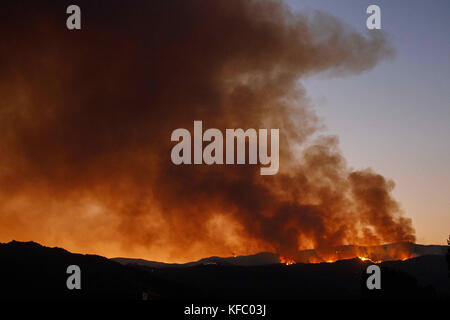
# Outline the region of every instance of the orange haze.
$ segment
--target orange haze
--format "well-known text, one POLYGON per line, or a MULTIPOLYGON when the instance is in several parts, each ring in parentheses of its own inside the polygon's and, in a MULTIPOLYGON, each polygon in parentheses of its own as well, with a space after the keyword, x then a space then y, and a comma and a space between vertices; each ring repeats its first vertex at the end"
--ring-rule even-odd
POLYGON ((70 2, 43 0, 39 4, 9 1, 2 4, 4 15, 0 22, 1 43, 0 48, 0 241, 33 240, 43 244, 61 246, 73 251, 181 262, 212 255, 248 254, 266 250, 289 256, 299 249, 313 248, 325 254, 332 246, 347 244, 371 245, 389 242, 416 240, 410 219, 403 217, 397 203, 392 197, 393 182, 370 170, 352 172, 341 155, 336 137, 316 134, 322 125, 309 107, 301 82, 301 78, 321 72, 329 72, 338 77, 370 70, 381 60, 392 56, 393 50, 382 33, 375 31, 362 35, 325 13, 315 12, 295 15, 277 1, 140 1, 124 8, 123 1, 110 1, 106 4, 92 1, 76 1, 82 9, 82 31, 70 31, 65 28, 65 9, 70 2), (206 128, 280 128, 280 171, 275 176, 260 176, 258 166, 187 166, 174 166, 170 159, 170 133, 177 128, 192 129, 193 120, 202 120, 206 128))

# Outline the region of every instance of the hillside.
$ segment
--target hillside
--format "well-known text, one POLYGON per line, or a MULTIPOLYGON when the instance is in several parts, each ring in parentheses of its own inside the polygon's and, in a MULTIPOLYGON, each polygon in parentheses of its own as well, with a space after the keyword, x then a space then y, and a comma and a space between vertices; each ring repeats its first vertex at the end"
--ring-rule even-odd
MULTIPOLYGON (((372 260, 402 260, 406 256, 411 257, 417 257, 425 255, 435 255, 444 256, 447 252, 447 246, 433 245, 423 245, 406 242, 395 243, 377 246, 340 246, 333 249, 335 255, 332 261, 350 259, 360 256, 368 257, 372 260)), ((125 264, 135 264, 152 268, 175 267, 190 267, 198 265, 212 264, 218 264, 242 266, 255 266, 280 263, 280 255, 268 252, 263 252, 254 255, 225 257, 219 257, 215 256, 201 259, 197 261, 182 264, 158 262, 141 259, 125 258, 112 258, 112 260, 125 264)), ((323 258, 314 250, 304 250, 297 253, 292 259, 300 263, 309 263, 326 262, 327 260, 323 258)))
MULTIPOLYGON (((367 275, 364 271, 371 262, 358 259, 341 260, 333 263, 300 263, 289 265, 278 263, 274 255, 266 253, 243 257, 229 258, 208 258, 189 264, 168 266, 163 264, 148 263, 142 260, 124 265, 102 256, 74 254, 63 249, 45 247, 33 242, 12 242, 0 245, 0 299, 58 299, 62 300, 81 299, 160 300, 191 300, 258 299, 270 300, 303 299, 369 299, 376 298, 387 299, 410 298, 450 298, 448 271, 448 266, 444 255, 425 255, 403 261, 387 261, 380 264, 382 272, 382 291, 368 291, 365 286, 367 275), (66 267, 73 264, 80 266, 82 277, 82 290, 67 290, 66 285, 66 267)), ((425 247, 417 246, 421 250, 425 247)))

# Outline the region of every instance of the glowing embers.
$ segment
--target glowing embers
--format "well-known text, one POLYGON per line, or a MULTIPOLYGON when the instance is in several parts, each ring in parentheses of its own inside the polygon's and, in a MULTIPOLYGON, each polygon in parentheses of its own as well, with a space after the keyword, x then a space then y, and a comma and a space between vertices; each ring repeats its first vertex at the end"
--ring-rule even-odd
POLYGON ((380 260, 373 260, 367 257, 363 257, 359 256, 357 257, 362 261, 367 261, 377 264, 383 262, 380 260))
POLYGON ((287 265, 292 265, 296 263, 296 261, 294 259, 283 257, 280 256, 280 263, 287 265))

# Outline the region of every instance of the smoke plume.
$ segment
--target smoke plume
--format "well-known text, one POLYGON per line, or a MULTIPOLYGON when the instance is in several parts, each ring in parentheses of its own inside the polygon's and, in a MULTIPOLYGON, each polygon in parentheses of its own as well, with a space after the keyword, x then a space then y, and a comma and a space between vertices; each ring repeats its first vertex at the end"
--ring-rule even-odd
POLYGON ((402 216, 399 206, 392 196, 393 182, 370 170, 351 172, 339 150, 337 138, 321 134, 321 124, 308 104, 301 79, 325 71, 339 77, 371 70, 380 60, 392 56, 393 50, 382 33, 373 30, 363 35, 328 14, 320 12, 293 13, 281 2, 232 0, 216 1, 134 1, 132 5, 122 1, 76 1, 82 12, 82 30, 67 31, 65 11, 70 2, 42 1, 2 1, 1 11, 8 13, 0 20, 0 186, 0 240, 32 240, 83 252, 93 252, 111 256, 138 256, 150 259, 181 262, 211 255, 247 254, 267 250, 290 256, 299 249, 313 248, 324 253, 333 246, 347 244, 370 245, 389 242, 415 240, 410 220, 402 216), (170 159, 171 132, 178 127, 193 130, 193 120, 202 120, 205 128, 280 128, 280 171, 275 176, 261 176, 256 165, 173 165, 170 159))

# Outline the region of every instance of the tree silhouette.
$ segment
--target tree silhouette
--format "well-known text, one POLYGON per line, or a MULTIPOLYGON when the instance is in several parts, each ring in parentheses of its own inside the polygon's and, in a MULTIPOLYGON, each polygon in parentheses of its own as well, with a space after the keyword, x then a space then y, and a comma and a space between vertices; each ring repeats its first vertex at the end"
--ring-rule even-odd
POLYGON ((448 276, 450 279, 450 234, 449 237, 447 240, 448 248, 446 257, 448 268, 448 276))

